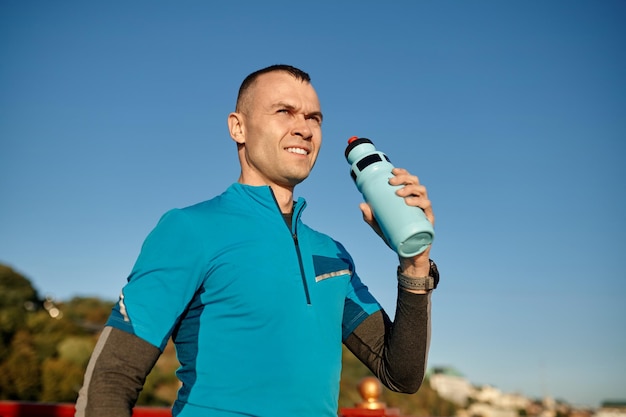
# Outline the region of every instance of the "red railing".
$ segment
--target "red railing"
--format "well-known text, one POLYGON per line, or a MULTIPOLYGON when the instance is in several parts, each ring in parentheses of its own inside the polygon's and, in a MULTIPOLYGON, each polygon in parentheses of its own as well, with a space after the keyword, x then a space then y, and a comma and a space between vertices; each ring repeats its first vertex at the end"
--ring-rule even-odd
MULTIPOLYGON (((73 417, 75 411, 74 404, 66 403, 40 403, 12 401, 0 401, 0 417, 73 417)), ((171 409, 168 407, 135 407, 133 413, 133 417, 171 417, 171 409)))

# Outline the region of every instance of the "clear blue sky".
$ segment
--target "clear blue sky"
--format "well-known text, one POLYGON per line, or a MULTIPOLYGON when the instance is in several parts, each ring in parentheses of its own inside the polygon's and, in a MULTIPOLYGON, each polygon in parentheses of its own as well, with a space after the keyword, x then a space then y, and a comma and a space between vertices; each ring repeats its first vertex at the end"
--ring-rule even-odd
POLYGON ((323 150, 311 177, 295 191, 309 202, 304 220, 343 242, 355 258, 361 276, 388 311, 394 310, 396 258, 362 221, 358 207, 361 198, 350 179, 343 153, 348 136, 371 137, 395 164, 414 171, 428 187, 437 218, 433 256, 441 266, 442 282, 434 297, 431 365, 453 365, 472 382, 532 396, 548 394, 575 404, 597 405, 604 399, 626 399, 626 270, 624 265, 626 186, 626 3, 619 1, 323 1, 313 2, 106 1, 0 1, 0 260, 28 277, 42 295, 50 294, 59 299, 93 295, 115 301, 145 237, 164 211, 211 198, 238 178, 235 147, 226 130, 226 115, 233 110, 238 85, 248 73, 274 63, 289 63, 310 72, 325 114, 323 150))

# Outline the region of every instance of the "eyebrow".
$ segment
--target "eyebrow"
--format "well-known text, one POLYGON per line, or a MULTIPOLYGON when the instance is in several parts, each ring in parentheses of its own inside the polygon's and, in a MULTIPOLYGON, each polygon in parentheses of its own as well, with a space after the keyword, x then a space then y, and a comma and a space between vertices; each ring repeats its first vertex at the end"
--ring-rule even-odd
MULTIPOLYGON (((272 109, 277 108, 285 108, 291 111, 295 111, 296 107, 290 104, 281 101, 272 105, 271 106, 272 109)), ((315 111, 310 113, 306 113, 305 116, 309 118, 312 117, 319 117, 321 121, 322 119, 323 121, 323 115, 321 111, 315 111)))

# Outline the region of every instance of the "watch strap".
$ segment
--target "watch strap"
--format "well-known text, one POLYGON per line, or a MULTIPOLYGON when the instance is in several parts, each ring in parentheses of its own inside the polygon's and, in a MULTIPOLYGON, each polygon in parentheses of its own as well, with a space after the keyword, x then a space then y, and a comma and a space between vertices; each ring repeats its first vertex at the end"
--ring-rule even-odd
POLYGON ((398 267, 397 276, 399 286, 406 289, 413 290, 425 290, 427 291, 435 289, 437 287, 439 280, 439 273, 436 265, 434 261, 430 260, 430 265, 429 276, 421 277, 414 277, 408 276, 402 273, 400 267, 398 267))

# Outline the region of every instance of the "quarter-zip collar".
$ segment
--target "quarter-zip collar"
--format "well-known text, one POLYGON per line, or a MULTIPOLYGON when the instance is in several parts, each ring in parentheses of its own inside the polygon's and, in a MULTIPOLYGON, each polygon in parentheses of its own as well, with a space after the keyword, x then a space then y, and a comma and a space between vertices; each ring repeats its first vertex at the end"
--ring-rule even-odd
MULTIPOLYGON (((233 183, 230 188, 243 198, 247 197, 253 200, 263 208, 270 210, 282 218, 282 214, 272 188, 266 185, 260 186, 255 186, 239 183, 233 183)), ((304 209, 307 206, 305 198, 299 197, 294 203, 293 208, 293 212, 291 228, 290 227, 292 233, 296 233, 297 228, 296 226, 304 209)), ((258 207, 249 206, 250 210, 258 211, 258 207)))

